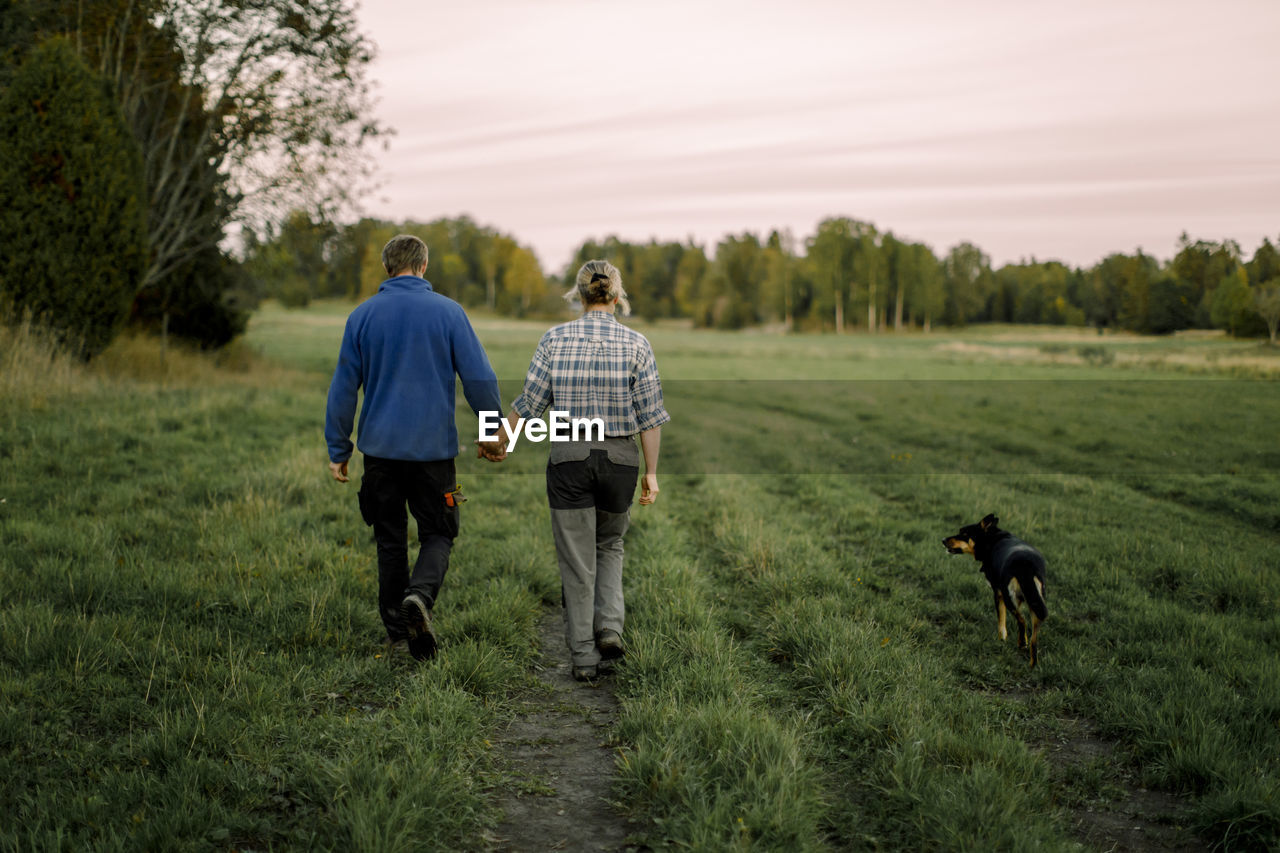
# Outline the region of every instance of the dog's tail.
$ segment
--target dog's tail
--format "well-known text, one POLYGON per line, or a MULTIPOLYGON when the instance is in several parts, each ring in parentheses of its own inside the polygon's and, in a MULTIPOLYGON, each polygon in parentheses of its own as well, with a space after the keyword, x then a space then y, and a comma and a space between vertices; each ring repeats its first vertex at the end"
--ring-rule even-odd
POLYGON ((1043 592, 1043 581, 1040 577, 1032 575, 1028 584, 1020 584, 1025 599, 1034 615, 1041 621, 1047 619, 1048 611, 1043 592))

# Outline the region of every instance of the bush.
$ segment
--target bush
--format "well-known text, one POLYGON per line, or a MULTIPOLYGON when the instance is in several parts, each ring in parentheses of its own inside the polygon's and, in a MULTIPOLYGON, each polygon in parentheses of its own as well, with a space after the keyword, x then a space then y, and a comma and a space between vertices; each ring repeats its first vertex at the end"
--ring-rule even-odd
POLYGON ((1115 359, 1115 355, 1114 351, 1107 347, 1094 345, 1079 346, 1076 351, 1080 357, 1090 364, 1097 366, 1105 366, 1114 363, 1115 359))
POLYGON ((63 345, 87 359, 109 344, 126 317, 146 263, 145 192, 141 154, 105 84, 88 69, 65 39, 52 39, 35 48, 13 77, 0 102, 0 140, 4 140, 0 164, 0 263, 0 297, 54 331, 63 345))
POLYGON ((250 312, 258 303, 242 264, 226 256, 215 247, 208 247, 173 275, 166 289, 150 288, 139 293, 132 307, 131 324, 151 332, 164 332, 192 343, 203 349, 212 349, 224 346, 245 330, 250 312), (169 320, 165 329, 165 314, 169 320))

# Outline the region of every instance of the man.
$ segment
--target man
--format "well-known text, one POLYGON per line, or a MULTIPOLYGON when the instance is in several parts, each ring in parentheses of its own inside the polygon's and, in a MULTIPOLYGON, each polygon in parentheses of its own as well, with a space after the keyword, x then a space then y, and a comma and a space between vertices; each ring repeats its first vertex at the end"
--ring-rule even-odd
MULTIPOLYGON (((392 648, 404 640, 415 660, 433 658, 437 647, 431 619, 460 522, 454 460, 459 450, 455 419, 455 374, 461 378, 466 401, 476 411, 501 409, 497 378, 461 306, 434 291, 424 277, 428 259, 427 245, 417 237, 402 234, 392 238, 382 251, 382 263, 390 277, 348 317, 327 404, 325 432, 333 478, 348 483, 348 462, 354 448, 350 440, 359 388, 365 388, 359 426, 359 449, 364 455, 364 473, 358 497, 363 520, 373 527, 377 547, 380 612, 392 648), (406 504, 418 524, 420 550, 411 576, 408 569, 406 504)), ((505 455, 499 442, 481 446, 480 453, 495 462, 505 455)))

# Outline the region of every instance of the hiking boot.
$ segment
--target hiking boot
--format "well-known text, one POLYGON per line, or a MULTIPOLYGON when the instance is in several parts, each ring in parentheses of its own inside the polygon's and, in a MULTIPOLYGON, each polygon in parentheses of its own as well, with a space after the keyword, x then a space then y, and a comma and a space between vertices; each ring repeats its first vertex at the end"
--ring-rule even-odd
POLYGON ((597 665, 583 666, 574 665, 573 668, 573 678, 578 681, 583 681, 583 682, 595 680, 598 676, 598 669, 597 665))
POLYGON ((422 661, 429 660, 435 656, 437 648, 436 638, 432 630, 430 609, 423 597, 416 593, 411 593, 404 598, 400 610, 402 622, 408 633, 407 645, 410 655, 417 660, 422 661))
POLYGON ((597 634, 596 645, 600 653, 602 660, 615 660, 621 658, 625 653, 621 638, 618 632, 611 629, 604 629, 597 634))

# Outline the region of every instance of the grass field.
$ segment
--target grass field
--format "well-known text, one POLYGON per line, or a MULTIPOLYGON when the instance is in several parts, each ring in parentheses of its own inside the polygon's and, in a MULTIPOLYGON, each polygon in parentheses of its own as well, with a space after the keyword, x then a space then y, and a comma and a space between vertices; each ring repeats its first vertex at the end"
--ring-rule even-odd
MULTIPOLYGON (((1214 339, 1151 339, 1043 329, 976 329, 952 334, 824 337, 705 333, 649 327, 673 420, 664 433, 661 501, 634 514, 627 568, 629 655, 618 679, 618 799, 638 822, 637 844, 705 849, 1068 849, 1116 844, 1115 816, 1136 813, 1150 834, 1119 841, 1266 850, 1280 844, 1280 356, 1256 344, 1214 339), (995 637, 989 592, 972 559, 946 555, 940 538, 989 512, 1048 556, 1048 607, 1038 668, 995 637)), ((328 480, 322 426, 325 393, 348 305, 319 305, 300 313, 264 308, 226 366, 177 355, 161 370, 145 342, 117 346, 96 370, 0 351, 0 787, 0 849, 479 849, 507 778, 490 742, 530 679, 538 615, 559 596, 541 476, 546 446, 522 445, 502 467, 460 456, 458 473, 470 499, 437 617, 445 651, 429 668, 381 655, 372 546, 347 488, 328 480)), ((482 318, 475 321, 510 400, 544 325, 482 318)), ((476 422, 462 405, 459 432, 469 438, 476 422)))

